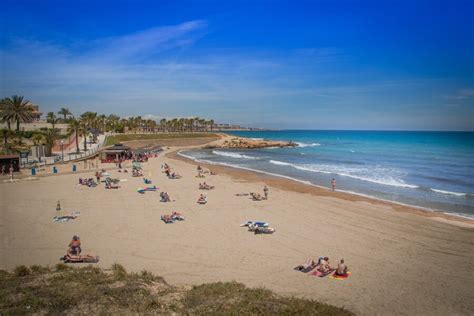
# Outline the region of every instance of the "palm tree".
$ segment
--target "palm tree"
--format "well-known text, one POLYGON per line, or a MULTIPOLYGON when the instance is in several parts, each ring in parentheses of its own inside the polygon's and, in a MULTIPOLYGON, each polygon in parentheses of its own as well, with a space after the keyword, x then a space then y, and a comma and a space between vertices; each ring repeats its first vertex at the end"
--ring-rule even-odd
POLYGON ((13 133, 9 128, 7 129, 2 129, 0 130, 1 136, 2 134, 4 148, 6 149, 8 145, 8 140, 13 134, 13 133))
POLYGON ((160 123, 160 127, 162 130, 162 132, 164 132, 166 127, 167 120, 164 118, 162 119, 161 119, 159 123, 160 123))
POLYGON ((81 128, 81 122, 78 120, 73 118, 69 121, 68 132, 68 133, 72 134, 73 133, 75 134, 76 152, 78 153, 80 152, 79 143, 79 135, 81 128))
POLYGON ((7 110, 7 106, 5 103, 5 99, 1 99, 3 100, 0 100, 0 122, 6 122, 7 124, 8 130, 11 130, 11 121, 9 118, 8 112, 7 110))
POLYGON ((20 131, 20 123, 25 123, 33 121, 33 108, 30 101, 26 99, 22 96, 14 95, 14 96, 6 98, 2 100, 2 106, 5 110, 2 110, 3 115, 2 119, 8 122, 16 122, 16 131, 20 131))
POLYGON ((58 111, 58 112, 59 115, 63 115, 63 120, 66 121, 68 116, 73 116, 69 109, 64 107, 62 108, 58 111))
POLYGON ((60 119, 58 118, 57 117, 54 112, 48 112, 47 115, 47 123, 53 124, 52 125, 53 130, 54 129, 56 124, 58 123, 60 119))
POLYGON ((38 133, 37 133, 32 136, 32 139, 34 146, 38 146, 40 144, 44 141, 44 138, 42 134, 38 133))
POLYGON ((211 119, 210 121, 209 119, 209 123, 211 131, 212 133, 213 129, 215 123, 213 119, 211 119))
POLYGON ((89 111, 84 113, 81 116, 81 127, 84 139, 84 149, 86 152, 87 148, 87 134, 89 129, 93 127, 96 123, 96 120, 97 114, 98 113, 89 111))
POLYGON ((50 156, 52 152, 52 148, 53 148, 55 142, 59 137, 58 129, 54 128, 43 128, 43 133, 42 133, 44 137, 46 148, 47 156, 50 156))

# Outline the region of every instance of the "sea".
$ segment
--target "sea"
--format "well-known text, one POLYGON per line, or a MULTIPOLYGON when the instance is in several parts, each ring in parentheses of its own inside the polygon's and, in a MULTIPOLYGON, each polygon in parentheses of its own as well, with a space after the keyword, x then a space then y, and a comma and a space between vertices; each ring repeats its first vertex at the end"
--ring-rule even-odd
POLYGON ((414 206, 474 219, 474 132, 419 132, 397 131, 328 131, 306 130, 282 130, 278 131, 236 131, 229 134, 256 139, 293 141, 299 145, 293 148, 241 149, 204 149, 184 151, 179 154, 198 161, 263 172, 309 184, 330 188, 332 178, 336 179, 337 190, 414 206))

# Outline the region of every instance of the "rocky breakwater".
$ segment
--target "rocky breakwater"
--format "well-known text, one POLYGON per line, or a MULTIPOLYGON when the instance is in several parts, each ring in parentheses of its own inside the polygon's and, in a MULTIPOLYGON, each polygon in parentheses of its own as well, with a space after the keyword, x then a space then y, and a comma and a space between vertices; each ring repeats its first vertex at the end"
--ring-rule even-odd
POLYGON ((211 149, 217 148, 228 149, 232 148, 239 149, 245 148, 246 149, 253 149, 275 147, 281 147, 279 148, 288 147, 294 147, 299 146, 295 143, 290 141, 281 141, 259 140, 251 139, 247 138, 235 137, 236 138, 225 139, 218 143, 210 144, 204 148, 213 148, 211 149))

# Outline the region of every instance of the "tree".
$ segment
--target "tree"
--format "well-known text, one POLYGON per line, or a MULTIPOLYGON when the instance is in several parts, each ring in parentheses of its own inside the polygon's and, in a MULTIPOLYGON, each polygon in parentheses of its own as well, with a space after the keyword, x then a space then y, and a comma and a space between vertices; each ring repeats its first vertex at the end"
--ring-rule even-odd
POLYGON ((78 153, 80 152, 79 143, 79 135, 81 128, 81 122, 78 120, 74 118, 73 118, 69 120, 68 133, 72 134, 73 133, 75 134, 76 152, 78 153))
POLYGON ((58 111, 58 112, 59 115, 63 115, 63 120, 66 121, 68 116, 73 116, 69 109, 64 107, 62 108, 58 111))
POLYGON ((42 133, 44 137, 46 148, 46 154, 47 156, 51 156, 53 147, 55 142, 59 137, 59 130, 55 128, 42 128, 42 133))
POLYGON ((165 132, 167 120, 164 118, 162 119, 161 119, 159 123, 160 123, 160 127, 163 133, 164 132, 165 132))
POLYGON ((215 124, 214 120, 210 119, 212 120, 209 120, 209 123, 210 127, 212 133, 214 125, 215 124))
POLYGON ((56 124, 58 123, 60 119, 58 118, 57 117, 54 112, 48 112, 47 115, 46 119, 47 123, 48 123, 52 124, 52 128, 54 129, 56 124))
POLYGON ((9 129, 1 129, 0 132, 2 136, 3 140, 3 144, 4 148, 7 148, 8 146, 8 139, 12 137, 13 136, 13 132, 9 129))
POLYGON ((16 122, 16 130, 19 131, 20 129, 20 123, 27 123, 33 121, 33 114, 34 110, 32 106, 30 101, 26 99, 22 96, 14 95, 15 96, 4 98, 1 103, 3 109, 2 112, 2 120, 9 122, 16 122))
POLYGON ((84 139, 84 151, 88 150, 87 149, 87 134, 90 128, 91 128, 96 124, 96 120, 97 114, 98 113, 89 111, 82 114, 80 119, 81 123, 81 129, 84 139))
POLYGON ((38 146, 39 145, 44 141, 44 137, 43 135, 39 133, 35 133, 32 137, 32 139, 34 146, 38 146))

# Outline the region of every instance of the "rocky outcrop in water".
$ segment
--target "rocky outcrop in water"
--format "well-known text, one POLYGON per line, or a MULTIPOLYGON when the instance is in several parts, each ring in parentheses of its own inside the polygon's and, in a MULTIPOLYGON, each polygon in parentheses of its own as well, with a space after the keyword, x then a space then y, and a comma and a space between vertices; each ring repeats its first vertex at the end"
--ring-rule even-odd
POLYGON ((209 145, 204 148, 224 148, 228 149, 231 148, 240 149, 238 148, 253 149, 264 148, 277 147, 281 148, 288 147, 296 147, 297 145, 296 143, 284 141, 257 140, 248 138, 234 137, 236 138, 224 139, 221 143, 209 145))

